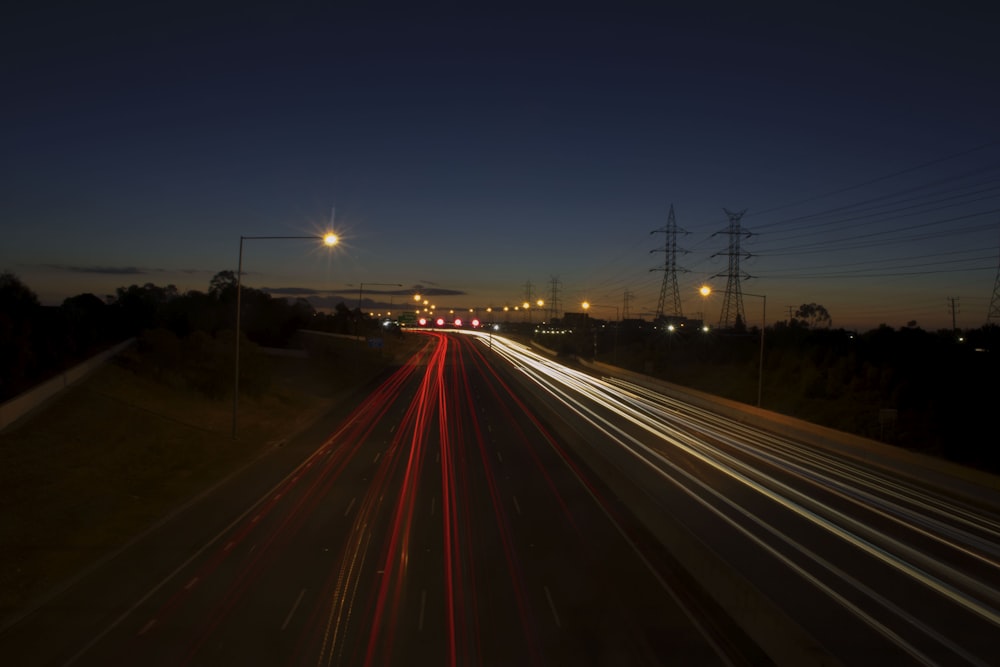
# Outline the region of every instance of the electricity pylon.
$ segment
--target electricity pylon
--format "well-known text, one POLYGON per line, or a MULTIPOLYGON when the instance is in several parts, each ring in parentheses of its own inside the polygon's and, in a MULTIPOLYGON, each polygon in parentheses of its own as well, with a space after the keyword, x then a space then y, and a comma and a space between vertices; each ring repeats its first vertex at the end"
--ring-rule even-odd
POLYGON ((684 270, 677 266, 676 257, 678 251, 687 252, 677 247, 677 232, 688 233, 677 227, 673 205, 671 203, 666 225, 662 228, 654 230, 650 234, 665 233, 665 245, 649 252, 664 252, 664 266, 650 269, 650 271, 664 271, 659 298, 654 321, 662 320, 666 315, 683 317, 681 302, 677 281, 677 270, 684 270), (671 305, 668 313, 666 305, 669 298, 671 305))
POLYGON ((716 253, 715 255, 723 254, 728 255, 727 283, 718 328, 723 329, 733 328, 739 322, 745 326, 746 321, 741 284, 741 279, 750 277, 740 270, 740 257, 744 256, 740 246, 742 237, 752 235, 742 230, 740 221, 747 209, 735 213, 724 208, 725 212, 729 218, 729 224, 727 232, 729 239, 728 251, 724 253, 716 253))

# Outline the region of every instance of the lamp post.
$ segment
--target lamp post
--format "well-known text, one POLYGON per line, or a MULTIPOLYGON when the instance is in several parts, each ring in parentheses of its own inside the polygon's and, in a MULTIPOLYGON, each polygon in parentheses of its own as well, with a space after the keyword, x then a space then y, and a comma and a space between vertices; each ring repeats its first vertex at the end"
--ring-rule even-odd
POLYGON ((272 240, 301 239, 320 240, 329 248, 340 242, 338 237, 333 231, 324 235, 298 236, 240 236, 239 253, 237 277, 237 291, 235 332, 234 389, 232 420, 232 440, 237 438, 237 427, 240 368, 240 348, 241 316, 241 303, 242 289, 241 284, 243 252, 243 245, 245 240, 272 240))
MULTIPOLYGON (((589 312, 590 307, 614 308, 616 311, 615 334, 614 338, 613 359, 616 364, 617 362, 618 332, 620 325, 620 313, 618 305, 610 305, 594 304, 584 300, 581 305, 585 312, 589 312)), ((594 340, 594 356, 596 357, 597 350, 596 331, 595 329, 594 340)))
POLYGON ((358 319, 356 322, 356 336, 359 336, 359 331, 361 312, 363 289, 366 284, 370 286, 389 286, 402 287, 402 284, 378 283, 362 283, 359 284, 359 297, 357 309, 358 309, 358 319))
MULTIPOLYGON (((764 356, 764 339, 766 324, 766 295, 742 292, 742 296, 749 296, 762 299, 762 319, 760 341, 758 376, 757 407, 761 407, 762 395, 762 383, 764 356)), ((704 298, 711 294, 712 290, 709 286, 704 285, 699 288, 699 292, 704 298)))
POLYGON ((766 324, 766 295, 755 294, 743 292, 743 296, 749 296, 757 298, 762 298, 762 319, 760 341, 759 366, 758 379, 757 407, 761 408, 762 388, 762 381, 764 357, 764 339, 766 324))

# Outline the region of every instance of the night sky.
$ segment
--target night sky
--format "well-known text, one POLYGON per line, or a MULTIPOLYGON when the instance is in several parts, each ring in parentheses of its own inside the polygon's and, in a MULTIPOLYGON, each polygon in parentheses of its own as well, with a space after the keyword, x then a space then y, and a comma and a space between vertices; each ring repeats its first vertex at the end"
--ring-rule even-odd
MULTIPOLYGON (((12 271, 48 305, 87 291, 102 297, 125 285, 151 283, 205 292, 214 273, 237 268, 240 236, 314 235, 333 225, 343 242, 331 252, 310 240, 247 240, 244 245, 244 283, 280 295, 307 296, 322 309, 344 300, 353 309, 363 282, 365 309, 401 310, 418 290, 440 308, 494 308, 558 296, 560 314, 589 299, 596 315, 653 318, 664 274, 663 229, 672 205, 678 228, 677 278, 684 315, 718 321, 729 263, 728 210, 743 213, 740 267, 744 292, 766 295, 769 323, 810 301, 825 306, 837 327, 865 330, 882 325, 951 328, 953 305, 959 328, 985 324, 1000 261, 1000 10, 980 2, 748 3, 506 3, 445 5, 369 3, 18 3, 0 16, 3 93, 0 160, 0 270, 12 271), (706 281, 719 291, 706 301, 695 290, 706 281)), ((748 323, 759 324, 761 299, 745 299, 748 323)))

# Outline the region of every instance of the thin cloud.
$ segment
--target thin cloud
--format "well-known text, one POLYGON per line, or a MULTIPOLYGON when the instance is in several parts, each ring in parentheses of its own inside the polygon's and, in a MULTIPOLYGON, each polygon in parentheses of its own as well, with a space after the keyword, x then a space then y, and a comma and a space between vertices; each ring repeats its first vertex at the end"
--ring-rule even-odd
POLYGON ((308 288, 296 287, 283 287, 279 288, 263 287, 259 290, 270 294, 288 296, 308 296, 317 294, 317 290, 308 288))
POLYGON ((129 266, 86 266, 55 264, 40 265, 44 268, 74 273, 110 275, 144 275, 164 273, 195 275, 208 273, 199 269, 169 269, 129 266))
POLYGON ((149 269, 131 266, 125 267, 96 266, 47 265, 49 268, 76 273, 115 275, 144 275, 161 271, 156 269, 149 269))

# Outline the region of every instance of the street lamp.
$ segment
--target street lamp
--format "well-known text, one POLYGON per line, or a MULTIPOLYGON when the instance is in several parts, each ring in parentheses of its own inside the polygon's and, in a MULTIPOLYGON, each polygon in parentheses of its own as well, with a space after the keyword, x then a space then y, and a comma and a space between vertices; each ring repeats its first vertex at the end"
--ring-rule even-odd
MULTIPOLYGON (((360 323, 363 291, 363 288, 366 284, 370 286, 391 286, 402 287, 402 284, 376 283, 362 283, 359 284, 359 297, 357 309, 358 311, 358 319, 356 322, 356 328, 355 335, 358 336, 360 323)), ((418 294, 415 298, 419 298, 418 294)))
MULTIPOLYGON (((594 304, 585 300, 581 305, 585 312, 588 312, 591 307, 614 308, 616 312, 615 330, 613 354, 614 363, 617 363, 618 333, 620 322, 620 313, 618 305, 610 305, 594 304)), ((594 353, 596 358, 597 349, 596 330, 595 328, 594 341, 594 353)))
POLYGON ((241 285, 242 269, 243 245, 245 240, 274 240, 299 239, 320 240, 328 247, 332 247, 339 242, 339 238, 334 232, 329 232, 323 235, 297 236, 240 236, 238 268, 237 275, 237 291, 235 332, 234 391, 232 422, 232 440, 237 438, 237 419, 238 413, 240 350, 241 315, 241 303, 242 289, 241 285))
MULTIPOLYGON (((749 296, 762 299, 762 319, 760 341, 758 378, 757 407, 761 407, 762 391, 762 381, 764 357, 764 339, 766 324, 766 295, 742 292, 742 296, 749 296)), ((712 291, 711 287, 704 285, 699 288, 699 293, 704 297, 709 296, 712 291)))
POLYGON ((755 294, 743 292, 743 296, 749 296, 757 298, 762 298, 762 320, 760 340, 759 368, 758 381, 757 407, 761 408, 762 386, 762 381, 764 357, 764 339, 766 324, 766 295, 755 294))

